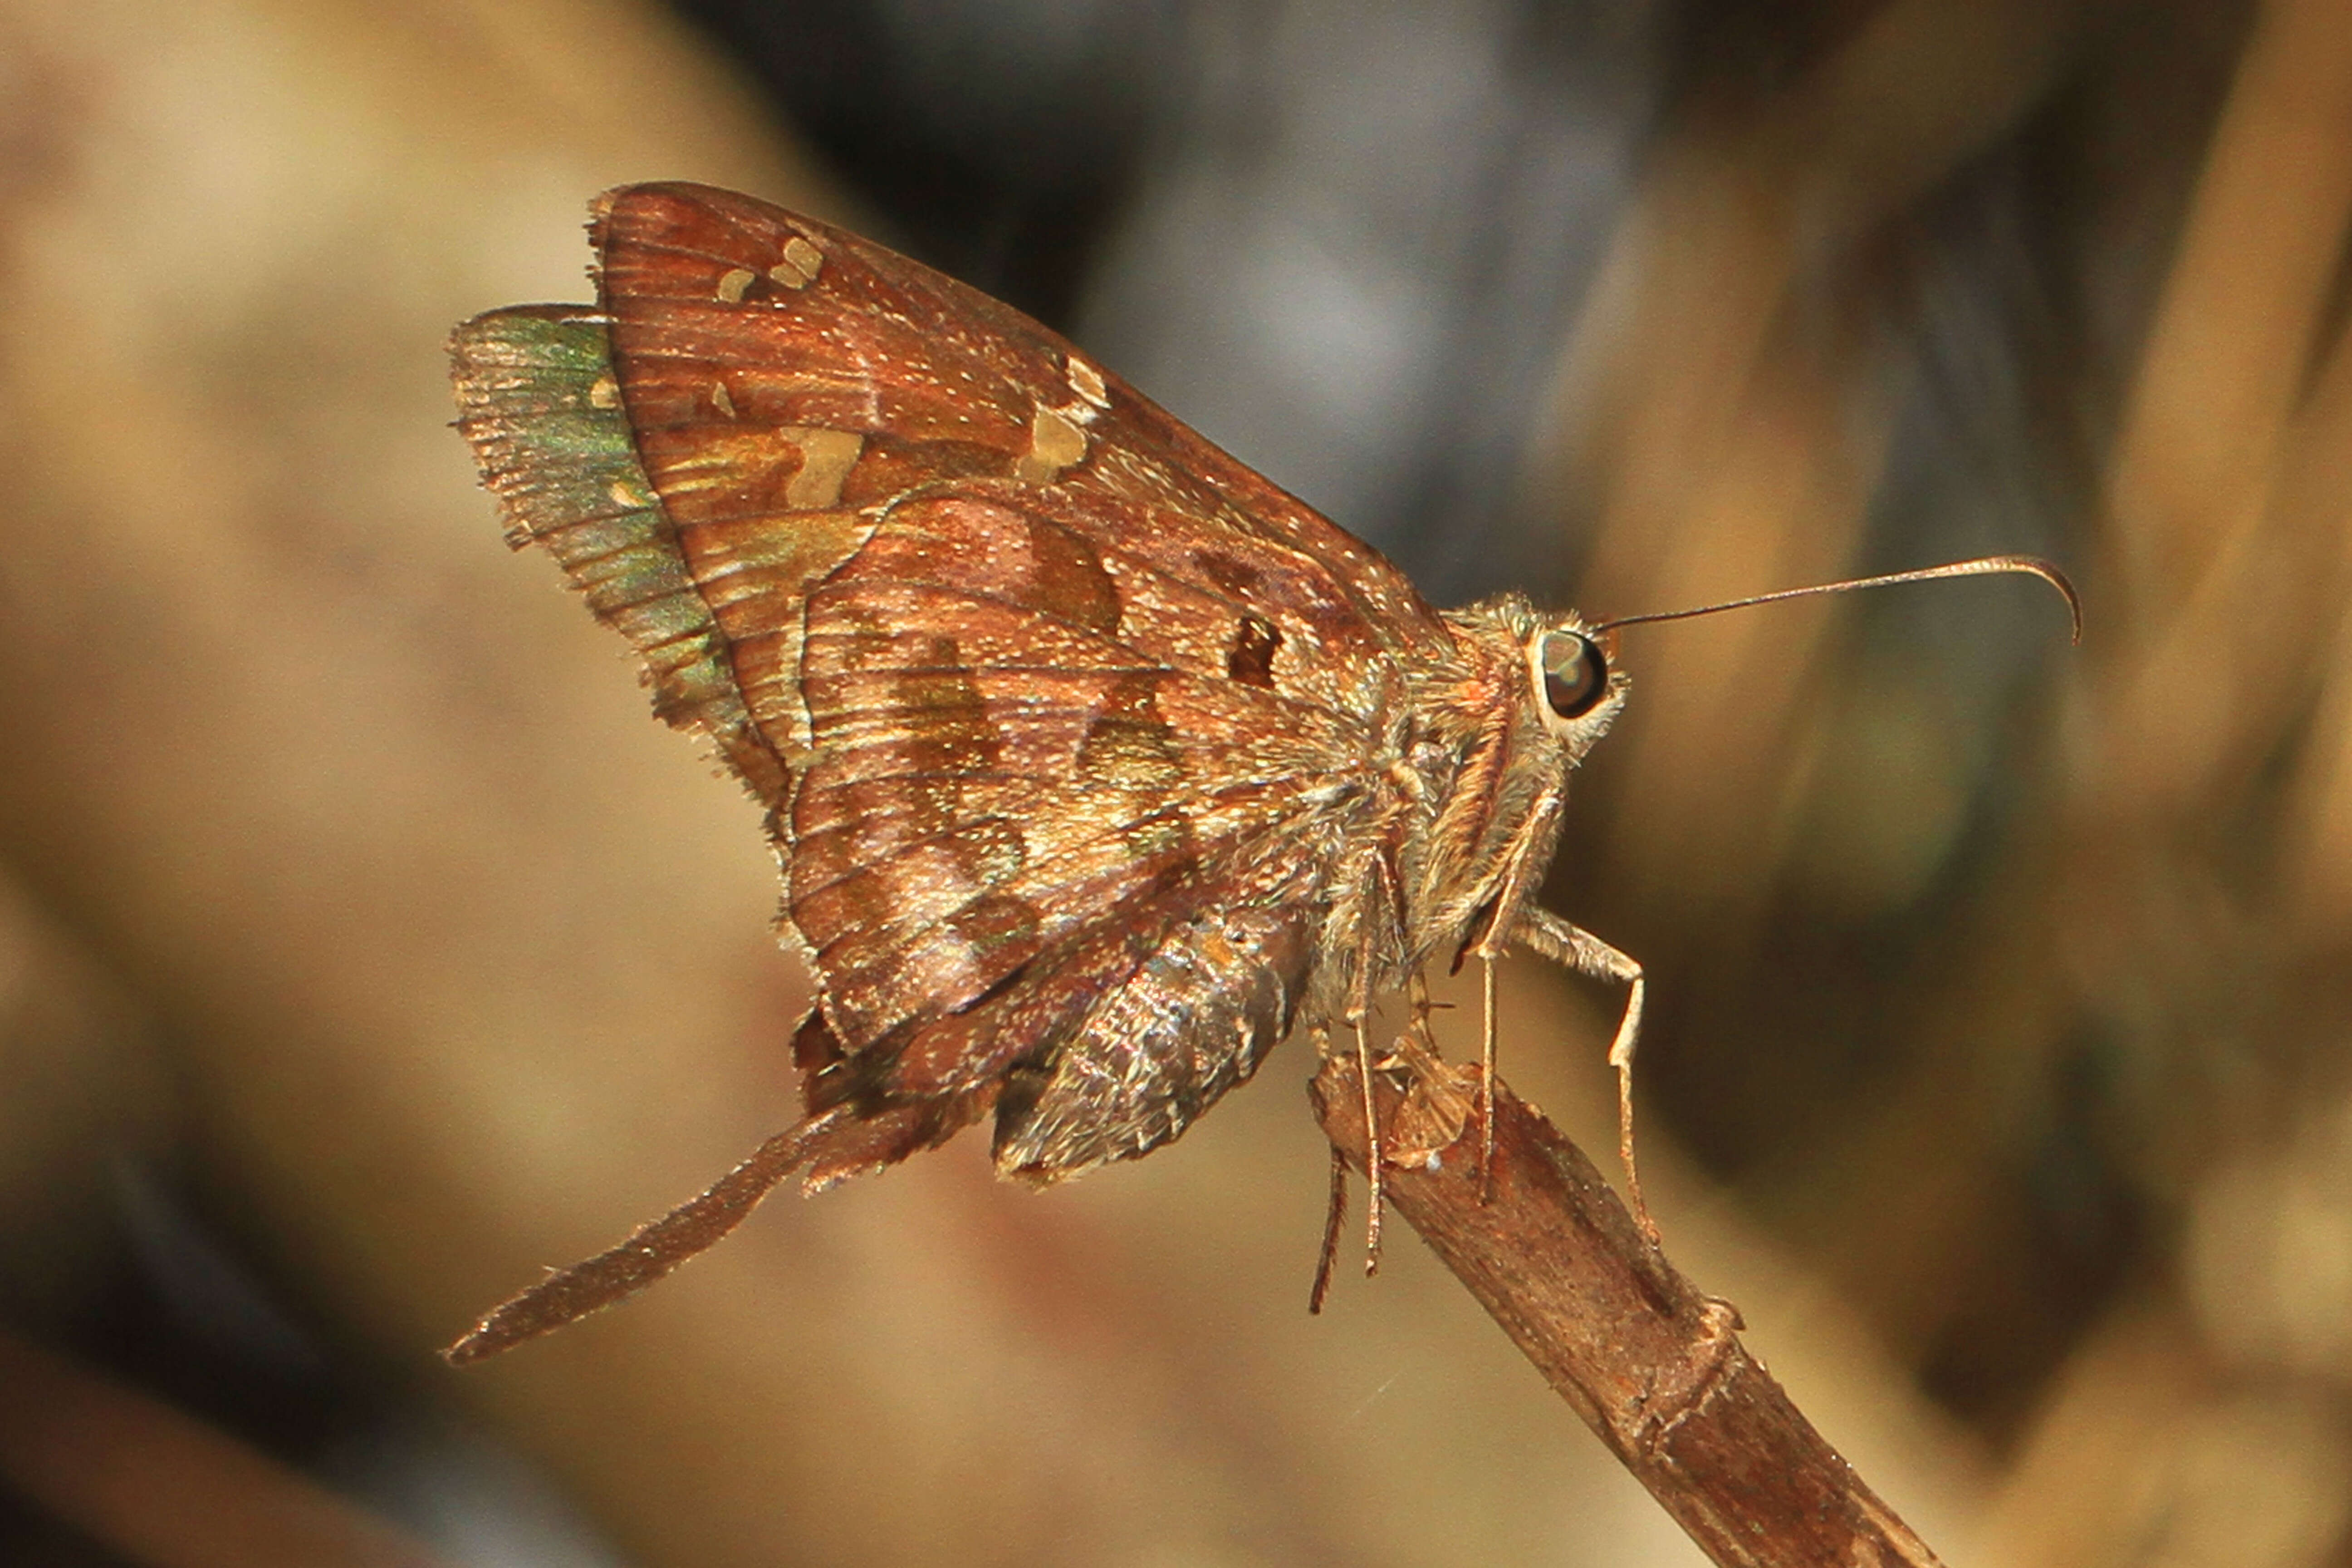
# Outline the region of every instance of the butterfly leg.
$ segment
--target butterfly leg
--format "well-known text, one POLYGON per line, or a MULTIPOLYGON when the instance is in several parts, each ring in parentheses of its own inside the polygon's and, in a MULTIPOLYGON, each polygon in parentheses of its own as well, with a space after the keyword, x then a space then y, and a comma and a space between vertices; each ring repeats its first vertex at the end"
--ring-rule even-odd
POLYGON ((1373 1067, 1369 1042, 1368 1018, 1360 1015, 1352 1020, 1367 1131, 1366 1151, 1368 1195, 1366 1275, 1377 1273, 1384 1214, 1384 1197, 1382 1170, 1384 1156, 1373 1084, 1373 1067))
POLYGON ((1497 1003, 1495 959, 1481 954, 1483 1015, 1481 1069, 1478 1110, 1481 1131, 1480 1163, 1480 1202, 1491 1201, 1494 1147, 1493 1088, 1497 1040, 1496 1019, 1497 1003))
POLYGON ((1396 929, 1396 894, 1390 863, 1380 854, 1367 857, 1357 899, 1358 919, 1357 949, 1346 1018, 1354 1030, 1366 1129, 1367 1218, 1366 1276, 1377 1274, 1384 1216, 1385 1141, 1378 1117, 1370 1037, 1381 931, 1396 929), (1377 921, 1370 912, 1381 911, 1377 921))
MULTIPOLYGON (((1340 1230, 1345 1222, 1347 1170, 1344 1158, 1336 1144, 1331 1148, 1330 1182, 1326 1220, 1318 1265, 1310 1290, 1309 1313, 1318 1315, 1325 1303, 1336 1266, 1340 1230)), ((1310 1034, 1318 1064, 1332 1053, 1329 1023, 1319 1020, 1311 1026, 1310 1034)))
POLYGON ((1326 1301, 1335 1269, 1339 1237, 1346 1216, 1347 1169, 1344 1157, 1336 1145, 1330 1150, 1329 1188, 1326 1221, 1318 1261, 1310 1290, 1309 1315, 1319 1314, 1326 1301))
POLYGON ((1494 963, 1507 948, 1511 933, 1503 912, 1525 909, 1531 916, 1544 913, 1523 903, 1531 878, 1538 874, 1535 846, 1550 843, 1550 822, 1558 808, 1557 799, 1521 832, 1514 859, 1489 909, 1494 911, 1483 934, 1464 952, 1481 960, 1483 984, 1483 1037, 1479 1114, 1481 1122, 1480 1193, 1482 1203, 1491 1198, 1491 1176, 1494 1150, 1493 1087, 1496 1049, 1496 995, 1494 963))
POLYGON ((1661 1245, 1659 1232, 1648 1211, 1640 1184, 1634 1153, 1632 1092, 1633 1062, 1645 993, 1643 973, 1640 963, 1594 936, 1540 908, 1523 909, 1512 934, 1532 951, 1578 973, 1625 984, 1629 987, 1626 1005, 1607 1058, 1618 1076, 1621 1160, 1625 1170, 1632 1211, 1646 1239, 1655 1247, 1661 1245))

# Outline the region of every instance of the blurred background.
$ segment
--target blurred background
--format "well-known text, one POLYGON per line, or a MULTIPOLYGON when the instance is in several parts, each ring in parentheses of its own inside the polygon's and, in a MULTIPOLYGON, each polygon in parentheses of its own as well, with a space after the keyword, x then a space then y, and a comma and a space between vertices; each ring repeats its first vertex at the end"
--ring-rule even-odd
MULTIPOLYGON (((1634 705, 1580 773, 1549 904, 1646 963, 1645 1175, 1676 1261, 1745 1310, 1754 1343, 1833 1443, 1955 1564, 2274 1568, 2352 1563, 2352 0, 0 0, 0 1562, 31 1564, 866 1565, 1692 1564, 1697 1556, 1413 1243, 1307 1318, 1325 1173, 1297 1041, 1175 1149, 1041 1197, 993 1183, 980 1137, 812 1203, 778 1199, 730 1242, 632 1305, 462 1375, 430 1355, 494 1300, 693 1192, 797 1110, 783 1046, 806 989, 769 938, 774 880, 752 805, 647 712, 625 654, 536 558, 510 557, 454 433, 441 343, 455 321, 501 303, 585 298, 584 204, 613 183, 681 176, 735 186, 863 229, 1024 306, 1456 602, 1505 586, 1619 615, 1990 551, 2052 553, 2085 589, 2086 642, 2030 581, 1949 584, 1627 633, 1634 705)), ((1604 1044, 1621 998, 1517 962, 1505 969, 1505 1071, 1591 1148, 1611 1146, 1604 1044)))

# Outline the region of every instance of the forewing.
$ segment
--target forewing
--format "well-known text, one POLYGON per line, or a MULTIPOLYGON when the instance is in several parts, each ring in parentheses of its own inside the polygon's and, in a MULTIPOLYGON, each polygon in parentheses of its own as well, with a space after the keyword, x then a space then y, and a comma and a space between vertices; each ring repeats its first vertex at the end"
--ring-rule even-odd
POLYGON ((1380 556, 1184 427, 1045 328, 982 294, 859 237, 740 195, 688 184, 627 186, 602 201, 593 231, 623 395, 642 459, 729 644, 746 703, 761 731, 787 755, 802 742, 796 610, 809 586, 856 548, 875 510, 929 482, 992 477, 1139 503, 1181 518, 1194 533, 1260 542, 1293 554, 1328 585, 1374 644, 1397 650, 1444 634, 1407 581, 1380 556))

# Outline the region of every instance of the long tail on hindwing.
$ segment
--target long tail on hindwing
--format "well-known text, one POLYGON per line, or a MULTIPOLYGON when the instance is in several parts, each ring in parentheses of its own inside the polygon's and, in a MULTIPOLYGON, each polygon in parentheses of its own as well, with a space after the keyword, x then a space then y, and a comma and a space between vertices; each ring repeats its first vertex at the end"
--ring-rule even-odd
POLYGON ((660 1278, 732 1231, 776 1184, 816 1156, 827 1136, 856 1118, 850 1107, 841 1106, 814 1115, 772 1137, 710 1187, 658 1219, 642 1226, 617 1246, 559 1271, 500 1305, 441 1354, 454 1365, 478 1362, 614 1304, 660 1278))

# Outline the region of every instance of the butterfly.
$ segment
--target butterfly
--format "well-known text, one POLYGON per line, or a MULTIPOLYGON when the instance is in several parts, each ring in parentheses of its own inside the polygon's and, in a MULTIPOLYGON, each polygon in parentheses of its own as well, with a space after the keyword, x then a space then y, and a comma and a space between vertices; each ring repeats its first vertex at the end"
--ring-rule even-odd
MULTIPOLYGON (((939 1145, 987 1117, 1000 1173, 1046 1185, 1173 1141, 1303 1021, 1327 1050, 1334 1027, 1352 1030, 1369 1096, 1372 1005, 1402 988, 1416 999, 1407 1044, 1425 1019, 1424 971, 1482 963, 1492 1068, 1494 961, 1515 945, 1627 989, 1613 1045, 1629 1177, 1631 1070, 1644 995, 1636 961, 1532 901, 1560 832, 1570 773, 1622 710, 1628 681, 1613 661, 1613 629, 1507 595, 1441 613, 1384 557, 1197 435, 1055 332, 980 292, 856 236, 740 195, 681 183, 614 190, 593 207, 598 305, 501 309, 462 324, 452 341, 459 421, 516 544, 548 549, 597 615, 635 646, 661 718, 699 734, 763 805, 785 882, 782 934, 815 975, 817 1000, 792 1038, 807 1113, 696 1199, 504 1305, 448 1352, 475 1360, 619 1299, 714 1241, 793 1171, 812 1192, 939 1145)), ((1875 581, 1994 571, 2056 572, 2026 557, 1998 557, 1875 581)))

